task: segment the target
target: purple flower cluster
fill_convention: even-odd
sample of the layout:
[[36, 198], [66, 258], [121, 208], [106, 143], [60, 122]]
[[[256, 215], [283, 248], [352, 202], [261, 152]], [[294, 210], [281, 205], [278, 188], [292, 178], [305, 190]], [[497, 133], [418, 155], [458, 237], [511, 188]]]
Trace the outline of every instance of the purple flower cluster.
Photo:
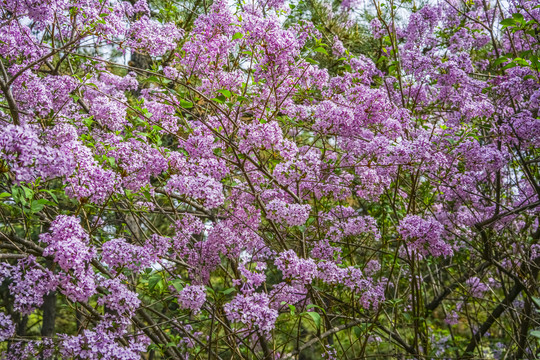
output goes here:
[[284, 277], [294, 279], [305, 285], [310, 283], [317, 277], [318, 273], [317, 265], [313, 259], [307, 259], [299, 258], [297, 254], [292, 250], [288, 250], [288, 251], [281, 253], [277, 258], [274, 263], [278, 269], [282, 272]]
[[121, 181], [121, 185], [130, 190], [137, 191], [141, 188], [149, 185], [151, 178], [160, 174], [168, 169], [167, 160], [159, 150], [142, 141], [140, 137], [136, 137], [126, 140], [112, 134], [104, 134], [98, 148], [100, 153], [109, 157], [113, 157], [115, 161], [115, 165], [122, 169]]
[[[45, 50], [32, 41], [33, 36], [31, 30], [28, 26], [11, 22], [0, 27], [0, 36], [3, 40], [0, 44], [0, 55], [10, 62], [14, 62], [22, 58], [25, 59], [24, 63], [33, 61], [43, 55], [44, 51]], [[6, 9], [9, 9], [11, 4], [14, 11], [18, 6], [18, 1], [13, 1], [9, 0]]]
[[185, 309], [189, 309], [197, 313], [198, 313], [206, 300], [206, 290], [204, 286], [198, 285], [187, 285], [181, 290], [177, 296], [178, 302], [181, 308]]
[[115, 311], [118, 316], [129, 318], [133, 316], [136, 310], [140, 305], [141, 301], [138, 297], [138, 294], [128, 289], [125, 283], [125, 279], [121, 276], [113, 279], [103, 279], [100, 283], [106, 291], [108, 293], [104, 296], [99, 298], [97, 302], [100, 305], [106, 305], [108, 309]]
[[317, 263], [312, 259], [306, 259], [300, 258], [292, 249], [282, 253], [276, 258], [275, 263], [276, 267], [282, 271], [284, 277], [298, 282], [303, 285], [310, 284], [313, 280], [318, 279], [330, 285], [343, 285], [352, 292], [361, 294], [360, 301], [361, 305], [366, 308], [375, 307], [385, 299], [384, 292], [384, 287], [380, 284], [374, 284], [372, 280], [365, 278], [361, 270], [353, 266], [341, 267], [331, 261], [322, 261]]
[[459, 322], [459, 315], [456, 311], [452, 310], [452, 311], [448, 313], [444, 321], [449, 325], [457, 325]]
[[0, 342], [3, 342], [7, 340], [15, 334], [15, 325], [12, 320], [10, 316], [3, 313], [0, 313]]
[[167, 189], [168, 191], [196, 199], [201, 200], [206, 207], [211, 208], [217, 207], [223, 204], [224, 200], [223, 189], [222, 184], [211, 177], [205, 175], [193, 176], [183, 176], [173, 175], [167, 184]]
[[530, 261], [533, 261], [540, 257], [540, 244], [534, 244], [532, 245], [531, 246], [531, 250]]
[[26, 258], [19, 260], [16, 265], [12, 266], [5, 263], [0, 264], [0, 283], [5, 280], [10, 280], [9, 289], [10, 293], [14, 296], [14, 301], [13, 306], [15, 310], [25, 314], [30, 314], [37, 308], [41, 307], [44, 301], [44, 296], [55, 290], [59, 283], [59, 278], [49, 270], [39, 265], [34, 257], [30, 255]]
[[311, 208], [309, 204], [302, 205], [300, 204], [291, 204], [279, 199], [275, 199], [270, 202], [266, 207], [268, 219], [274, 220], [281, 223], [291, 226], [298, 226], [304, 224], [308, 219]]
[[274, 328], [275, 322], [278, 316], [278, 312], [274, 309], [270, 308], [270, 300], [267, 294], [263, 293], [253, 293], [249, 294], [239, 294], [231, 301], [224, 306], [225, 313], [228, 319], [232, 322], [239, 322], [244, 324], [249, 329], [257, 330], [263, 334], [267, 334]]
[[183, 37], [184, 31], [178, 28], [172, 23], [162, 25], [155, 20], [149, 18], [146, 15], [131, 25], [128, 36], [129, 39], [127, 43], [130, 47], [139, 51], [147, 52], [149, 55], [156, 56], [162, 55], [168, 51], [173, 49], [177, 46], [177, 41]]
[[124, 268], [134, 271], [139, 271], [144, 268], [148, 267], [157, 261], [157, 257], [150, 246], [139, 246], [126, 242], [126, 240], [122, 238], [118, 238], [107, 241], [103, 244], [101, 253], [102, 261], [110, 267], [114, 272]]
[[35, 340], [17, 341], [13, 342], [10, 346], [9, 352], [4, 353], [2, 359], [5, 360], [32, 360], [41, 357], [46, 357], [51, 358], [55, 353], [55, 344], [52, 339], [48, 338], [43, 338], [43, 340]]
[[47, 145], [41, 140], [33, 127], [26, 125], [20, 126], [6, 125], [0, 133], [0, 160], [5, 160], [15, 174], [17, 182], [31, 182], [35, 180], [39, 177], [43, 179], [48, 179], [64, 175], [70, 174], [73, 167], [68, 157], [62, 152], [57, 149]]
[[444, 231], [443, 225], [433, 218], [424, 219], [416, 215], [407, 215], [401, 222], [398, 228], [399, 233], [407, 243], [407, 246], [417, 254], [423, 257], [429, 255], [437, 257], [438, 256], [450, 256], [453, 254], [453, 250], [452, 246], [446, 243], [442, 238]]
[[252, 270], [248, 269], [248, 265], [246, 261], [239, 264], [238, 269], [241, 275], [245, 278], [244, 282], [245, 286], [242, 290], [244, 292], [250, 291], [252, 289], [262, 285], [266, 280], [266, 275], [263, 271], [267, 269], [266, 263], [262, 262], [255, 263], [255, 269]]
[[100, 204], [107, 200], [116, 189], [118, 181], [118, 176], [112, 170], [108, 170], [101, 167], [95, 159], [90, 149], [77, 141], [65, 145], [65, 151], [72, 155], [77, 165], [77, 171], [67, 178], [65, 182], [67, 183], [66, 192], [69, 196], [74, 197], [80, 200], [84, 199], [88, 199], [93, 202]]
[[295, 282], [291, 285], [290, 285], [285, 282], [280, 282], [282, 283], [275, 284], [269, 294], [271, 300], [270, 307], [279, 311], [284, 308], [288, 309], [287, 304], [293, 305], [300, 309], [302, 304], [306, 304], [307, 298], [307, 290], [302, 284]]
[[64, 358], [75, 358], [88, 360], [111, 359], [134, 360], [139, 360], [141, 356], [140, 353], [145, 351], [150, 340], [144, 336], [129, 339], [127, 346], [122, 345], [119, 340], [121, 336], [127, 333], [125, 329], [118, 330], [114, 328], [112, 321], [106, 319], [101, 322], [92, 330], [85, 329], [82, 334], [73, 336], [61, 335], [60, 355]]
[[482, 297], [482, 296], [485, 292], [489, 290], [489, 286], [484, 283], [477, 277], [472, 277], [468, 279], [465, 282], [468, 288], [470, 294], [474, 297]]
[[96, 292], [96, 287], [94, 273], [90, 263], [96, 256], [96, 251], [93, 247], [89, 246], [89, 237], [80, 224], [80, 219], [73, 216], [59, 215], [51, 224], [49, 232], [40, 235], [40, 240], [48, 245], [44, 250], [44, 256], [54, 256], [54, 260], [63, 271], [59, 275], [61, 288], [63, 293], [71, 299], [75, 301], [85, 301]]

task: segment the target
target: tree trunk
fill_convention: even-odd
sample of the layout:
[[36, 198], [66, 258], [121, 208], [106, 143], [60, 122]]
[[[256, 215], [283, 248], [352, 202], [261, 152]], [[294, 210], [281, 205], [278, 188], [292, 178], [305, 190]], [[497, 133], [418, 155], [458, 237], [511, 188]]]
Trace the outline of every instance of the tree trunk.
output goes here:
[[[44, 297], [44, 302], [42, 306], [43, 314], [42, 326], [41, 331], [41, 336], [44, 338], [53, 338], [55, 329], [56, 309], [56, 302], [57, 296], [56, 291], [52, 291]], [[49, 360], [53, 358], [51, 357], [44, 358], [42, 354], [41, 360]]]
[[54, 334], [56, 314], [56, 300], [57, 296], [55, 291], [48, 293], [44, 298], [44, 302], [42, 307], [43, 313], [43, 322], [41, 330], [41, 336], [46, 337], [52, 337]]

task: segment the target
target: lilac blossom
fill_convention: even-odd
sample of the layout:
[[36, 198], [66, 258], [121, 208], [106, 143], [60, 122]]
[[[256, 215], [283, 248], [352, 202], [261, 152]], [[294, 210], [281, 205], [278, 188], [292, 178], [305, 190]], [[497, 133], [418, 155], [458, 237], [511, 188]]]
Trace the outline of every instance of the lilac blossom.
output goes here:
[[3, 342], [7, 340], [15, 334], [15, 325], [12, 320], [10, 316], [3, 313], [0, 313], [0, 341]]
[[198, 313], [206, 300], [206, 291], [204, 286], [196, 285], [187, 285], [181, 290], [177, 296], [178, 302], [181, 308], [185, 309], [189, 309], [197, 313]]
[[408, 215], [400, 222], [399, 231], [404, 240], [407, 241], [407, 246], [409, 247], [415, 252], [422, 256], [430, 255], [435, 256], [449, 256], [453, 254], [452, 246], [446, 243], [442, 238], [444, 232], [444, 228], [438, 221], [433, 218], [424, 219], [416, 215]]
[[268, 295], [264, 293], [253, 293], [248, 295], [239, 294], [230, 302], [224, 306], [226, 316], [230, 321], [243, 323], [247, 328], [257, 330], [264, 334], [268, 334], [274, 327], [275, 322], [278, 315], [277, 311], [269, 307], [270, 303]]

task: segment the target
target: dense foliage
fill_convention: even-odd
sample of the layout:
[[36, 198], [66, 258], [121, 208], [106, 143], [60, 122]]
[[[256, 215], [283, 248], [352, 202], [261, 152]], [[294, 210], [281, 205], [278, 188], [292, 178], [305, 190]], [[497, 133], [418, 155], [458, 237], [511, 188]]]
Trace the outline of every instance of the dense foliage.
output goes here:
[[447, 0], [422, 4], [407, 0], [342, 1], [333, 3], [301, 0], [200, 1], [42, 0], [0, 0], [0, 350], [4, 359], [365, 359], [449, 359], [454, 358], [533, 359], [540, 355], [540, 169], [540, 6], [536, 0]]

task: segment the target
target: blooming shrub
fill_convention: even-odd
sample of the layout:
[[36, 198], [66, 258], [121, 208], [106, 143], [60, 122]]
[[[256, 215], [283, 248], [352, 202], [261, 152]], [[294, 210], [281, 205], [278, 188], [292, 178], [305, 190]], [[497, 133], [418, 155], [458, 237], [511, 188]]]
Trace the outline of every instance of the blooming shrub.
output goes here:
[[8, 359], [57, 358], [68, 359], [307, 358], [481, 358], [532, 359], [539, 356], [540, 188], [539, 162], [540, 126], [540, 6], [533, 0], [394, 2], [223, 1], [203, 2], [96, 0], [0, 1], [0, 357]]

